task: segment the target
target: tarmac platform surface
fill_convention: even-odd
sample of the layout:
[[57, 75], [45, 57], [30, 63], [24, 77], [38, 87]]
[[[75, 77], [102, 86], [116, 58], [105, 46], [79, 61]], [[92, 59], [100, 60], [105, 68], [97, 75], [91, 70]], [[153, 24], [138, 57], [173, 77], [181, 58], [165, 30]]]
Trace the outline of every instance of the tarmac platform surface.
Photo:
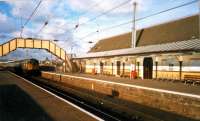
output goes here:
[[0, 72], [0, 121], [92, 121], [101, 120], [100, 118], [76, 106], [75, 106], [69, 102], [68, 102], [37, 86], [28, 81], [13, 74], [9, 72], [1, 71]]
[[185, 93], [189, 94], [200, 95], [200, 86], [194, 85], [190, 85], [182, 83], [176, 82], [162, 81], [155, 80], [149, 79], [143, 79], [145, 80], [139, 79], [134, 79], [118, 77], [102, 75], [82, 74], [84, 73], [66, 73], [66, 75], [74, 76], [79, 77], [95, 79], [100, 80], [116, 83], [126, 84], [130, 85], [134, 85], [144, 87], [156, 89], [169, 90], [167, 91], [178, 92]]

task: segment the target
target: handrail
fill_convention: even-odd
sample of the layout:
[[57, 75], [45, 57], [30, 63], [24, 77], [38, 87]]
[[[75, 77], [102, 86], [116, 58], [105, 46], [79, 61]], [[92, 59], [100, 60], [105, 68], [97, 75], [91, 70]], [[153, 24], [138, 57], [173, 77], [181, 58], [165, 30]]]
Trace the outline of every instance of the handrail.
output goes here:
[[70, 73], [72, 71], [72, 67], [71, 60], [67, 53], [64, 49], [60, 47], [55, 43], [50, 40], [45, 40], [29, 38], [14, 38], [7, 42], [0, 45], [0, 57], [3, 56], [5, 56], [11, 52], [16, 50], [18, 48], [22, 48], [39, 49], [44, 49], [48, 51], [50, 53], [54, 55], [59, 58], [65, 62], [66, 70], [67, 68]]

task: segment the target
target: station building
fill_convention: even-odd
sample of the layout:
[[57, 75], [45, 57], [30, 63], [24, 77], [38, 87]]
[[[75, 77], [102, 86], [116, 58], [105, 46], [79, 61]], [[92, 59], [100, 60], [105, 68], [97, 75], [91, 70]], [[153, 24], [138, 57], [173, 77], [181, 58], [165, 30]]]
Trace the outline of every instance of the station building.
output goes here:
[[195, 15], [187, 17], [181, 19], [172, 21], [162, 24], [138, 30], [137, 29], [136, 36], [136, 47], [131, 49], [131, 32], [100, 40], [89, 52], [84, 55], [74, 58], [74, 61], [78, 66], [80, 70], [85, 73], [94, 73], [107, 75], [124, 77], [127, 76], [129, 77], [131, 71], [134, 70], [137, 72], [137, 77], [143, 79], [150, 79], [154, 78], [180, 80], [184, 79], [186, 75], [200, 75], [200, 51], [199, 28], [199, 15]]

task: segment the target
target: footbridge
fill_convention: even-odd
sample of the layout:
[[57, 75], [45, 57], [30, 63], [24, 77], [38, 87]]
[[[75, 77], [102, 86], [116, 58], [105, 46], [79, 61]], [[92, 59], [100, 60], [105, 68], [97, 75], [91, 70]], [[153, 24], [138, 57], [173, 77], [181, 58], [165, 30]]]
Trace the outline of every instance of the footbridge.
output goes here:
[[71, 72], [72, 72], [72, 65], [71, 60], [69, 56], [66, 52], [66, 51], [50, 40], [44, 40], [38, 39], [26, 38], [28, 39], [22, 38], [14, 38], [7, 42], [0, 45], [0, 57], [3, 56], [5, 56], [11, 52], [14, 51], [18, 48], [22, 48], [37, 49], [44, 49], [46, 50], [57, 57], [65, 62], [65, 65], [66, 71]]

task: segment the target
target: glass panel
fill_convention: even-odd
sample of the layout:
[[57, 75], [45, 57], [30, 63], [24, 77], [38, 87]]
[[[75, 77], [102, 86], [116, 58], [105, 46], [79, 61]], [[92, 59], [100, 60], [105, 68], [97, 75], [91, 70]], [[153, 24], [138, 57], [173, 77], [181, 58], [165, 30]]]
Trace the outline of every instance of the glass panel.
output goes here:
[[29, 48], [33, 48], [33, 40], [30, 39], [26, 40], [25, 44], [26, 42], [26, 47]]
[[3, 45], [3, 55], [5, 55], [9, 53], [9, 43], [7, 43]]
[[43, 40], [42, 43], [42, 48], [49, 50], [49, 41], [45, 40]]
[[10, 51], [12, 51], [16, 49], [16, 39], [15, 39], [11, 41], [10, 42]]
[[17, 39], [17, 47], [24, 47], [24, 39]]
[[41, 45], [41, 40], [34, 40], [34, 48], [42, 48]]

